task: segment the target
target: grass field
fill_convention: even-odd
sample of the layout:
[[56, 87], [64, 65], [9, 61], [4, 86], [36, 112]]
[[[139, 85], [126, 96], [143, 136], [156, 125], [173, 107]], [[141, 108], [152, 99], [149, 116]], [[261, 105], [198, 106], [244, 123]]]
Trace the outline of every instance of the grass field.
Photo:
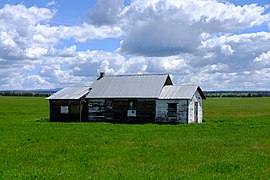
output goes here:
[[270, 179], [270, 98], [208, 98], [204, 103], [204, 124], [176, 125], [157, 125], [153, 124], [137, 125], [132, 125], [97, 123], [48, 123], [48, 102], [42, 98], [22, 97], [0, 97], [0, 179], [124, 179]]

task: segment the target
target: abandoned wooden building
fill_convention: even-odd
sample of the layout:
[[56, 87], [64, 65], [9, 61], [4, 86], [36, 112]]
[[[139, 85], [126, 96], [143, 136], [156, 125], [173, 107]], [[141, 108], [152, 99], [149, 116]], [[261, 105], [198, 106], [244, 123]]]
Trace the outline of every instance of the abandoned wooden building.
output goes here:
[[122, 123], [197, 123], [201, 123], [203, 118], [202, 109], [202, 100], [206, 98], [199, 86], [174, 86], [169, 75], [165, 74], [153, 74], [151, 75], [130, 75], [110, 76], [101, 78], [92, 84], [90, 92], [86, 97], [88, 101], [88, 121], [100, 121]]
[[203, 106], [202, 101], [205, 97], [200, 87], [198, 86], [174, 86], [171, 79], [168, 74], [125, 75], [111, 76], [106, 76], [102, 75], [92, 84], [90, 89], [87, 87], [73, 87], [65, 88], [54, 94], [48, 98], [50, 101], [50, 115], [51, 121], [78, 121], [101, 122], [126, 123], [171, 123], [175, 124], [182, 123], [201, 123], [203, 118]]
[[88, 111], [87, 102], [85, 98], [88, 93], [89, 93], [89, 88], [91, 87], [66, 87], [55, 93], [46, 99], [49, 100], [50, 110], [50, 121], [53, 122], [77, 122], [88, 121], [88, 115], [87, 117]]

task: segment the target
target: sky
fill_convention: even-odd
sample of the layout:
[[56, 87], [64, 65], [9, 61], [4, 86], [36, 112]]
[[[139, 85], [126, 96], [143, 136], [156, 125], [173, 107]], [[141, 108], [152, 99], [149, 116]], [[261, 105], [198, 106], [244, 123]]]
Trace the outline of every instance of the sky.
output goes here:
[[170, 74], [174, 84], [183, 85], [198, 85], [205, 91], [218, 90], [270, 90], [270, 0], [264, 0], [128, 0], [78, 0], [74, 1], [58, 0], [24, 0], [0, 0], [0, 90], [16, 90], [51, 89], [69, 86], [88, 86], [97, 79], [100, 72], [104, 72], [108, 75], [139, 74]]

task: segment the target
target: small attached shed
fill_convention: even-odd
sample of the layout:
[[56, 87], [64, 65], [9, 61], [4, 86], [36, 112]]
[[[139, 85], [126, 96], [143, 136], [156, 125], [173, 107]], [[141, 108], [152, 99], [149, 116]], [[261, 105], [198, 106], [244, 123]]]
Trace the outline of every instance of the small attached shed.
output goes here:
[[165, 86], [162, 90], [159, 97], [156, 102], [156, 123], [181, 123], [185, 124], [192, 123], [202, 123], [203, 117], [203, 105], [202, 100], [206, 98], [203, 93], [199, 86]]
[[50, 110], [50, 121], [53, 122], [81, 122], [86, 121], [88, 120], [87, 115], [87, 105], [85, 97], [89, 92], [90, 87], [66, 87], [50, 96], [45, 100], [49, 100]]

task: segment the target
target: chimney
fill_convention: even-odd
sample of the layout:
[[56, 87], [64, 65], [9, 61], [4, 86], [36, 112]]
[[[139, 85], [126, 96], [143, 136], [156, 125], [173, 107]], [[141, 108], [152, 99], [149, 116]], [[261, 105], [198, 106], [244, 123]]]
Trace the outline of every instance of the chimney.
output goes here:
[[97, 80], [98, 80], [102, 79], [105, 75], [105, 72], [100, 72], [100, 74]]

